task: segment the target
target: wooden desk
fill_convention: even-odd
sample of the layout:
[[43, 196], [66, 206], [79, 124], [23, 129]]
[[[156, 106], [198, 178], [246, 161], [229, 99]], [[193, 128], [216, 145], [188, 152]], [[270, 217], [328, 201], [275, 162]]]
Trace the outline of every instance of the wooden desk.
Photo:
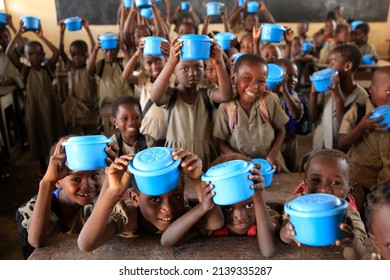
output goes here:
[[[232, 260], [266, 259], [259, 252], [256, 237], [251, 237], [239, 236], [201, 237], [190, 241], [180, 246], [172, 248], [165, 248], [160, 245], [160, 235], [155, 235], [143, 236], [135, 238], [126, 239], [118, 236], [114, 238], [94, 251], [89, 253], [85, 253], [79, 250], [77, 246], [77, 235], [73, 234], [64, 234], [53, 236], [46, 247], [36, 249], [29, 258], [31, 260], [73, 260], [77, 259], [88, 260], [151, 260]], [[322, 259], [339, 260], [343, 259], [342, 248], [336, 246], [316, 247], [305, 246], [299, 247], [293, 243], [288, 245], [277, 243], [276, 254], [269, 260], [318, 260]], [[366, 243], [366, 253], [363, 259], [370, 259], [370, 253], [374, 251], [373, 247], [369, 239]]]

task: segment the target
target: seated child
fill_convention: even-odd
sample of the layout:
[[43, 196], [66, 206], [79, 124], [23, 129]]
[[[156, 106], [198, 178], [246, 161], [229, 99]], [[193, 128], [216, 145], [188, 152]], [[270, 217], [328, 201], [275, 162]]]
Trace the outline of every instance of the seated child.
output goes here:
[[353, 32], [354, 34], [354, 39], [353, 43], [358, 47], [362, 55], [367, 55], [365, 54], [371, 55], [375, 62], [377, 62], [379, 58], [374, 46], [368, 42], [368, 36], [370, 29], [369, 25], [366, 23], [362, 23], [357, 26]]
[[365, 103], [359, 103], [349, 109], [344, 115], [339, 132], [340, 135], [339, 142], [340, 149], [349, 150], [348, 155], [355, 166], [357, 176], [356, 179], [357, 184], [356, 195], [359, 209], [361, 209], [365, 197], [370, 190], [371, 186], [375, 185], [380, 181], [390, 178], [390, 162], [388, 158], [390, 150], [390, 131], [381, 129], [385, 124], [378, 124], [383, 118], [376, 120], [369, 119], [373, 109], [381, 105], [390, 104], [390, 96], [389, 92], [390, 84], [390, 66], [386, 66], [376, 70], [373, 76], [370, 88], [369, 87], [370, 95]]
[[[47, 171], [39, 184], [39, 190], [37, 195], [18, 209], [16, 213], [16, 221], [21, 241], [24, 258], [27, 259], [34, 250], [45, 245], [48, 235], [62, 233], [79, 233], [85, 222], [91, 213], [101, 188], [101, 179], [100, 170], [80, 171], [72, 171], [66, 165], [66, 156], [64, 148], [61, 144], [67, 139], [63, 137], [56, 145], [52, 147], [52, 153]], [[109, 157], [105, 160], [110, 164], [116, 155], [116, 145], [109, 143], [109, 148], [105, 149]]]
[[379, 259], [390, 260], [390, 249], [389, 245], [390, 239], [390, 225], [389, 221], [390, 209], [390, 180], [384, 180], [374, 187], [372, 189], [371, 193], [367, 197], [365, 208], [365, 222], [369, 236], [377, 251], [376, 253], [372, 253], [371, 259]]
[[268, 73], [268, 67], [264, 60], [259, 56], [252, 54], [246, 54], [239, 57], [235, 64], [231, 78], [237, 94], [233, 101], [220, 104], [216, 114], [213, 131], [213, 135], [216, 139], [220, 154], [226, 154], [236, 152], [243, 154], [251, 158], [263, 158], [268, 160], [272, 166], [280, 170], [287, 172], [284, 161], [280, 151], [285, 135], [285, 126], [289, 119], [279, 104], [279, 100], [276, 94], [267, 90], [266, 78]]
[[[199, 191], [201, 188], [201, 182], [200, 177], [202, 173], [202, 162], [196, 155], [186, 151], [180, 147], [172, 152], [173, 160], [183, 159], [180, 165], [180, 177], [178, 185], [170, 192], [155, 196], [150, 196], [139, 191], [137, 184], [131, 173], [127, 172], [129, 161], [133, 160], [134, 155], [125, 155], [116, 159], [114, 163], [109, 167], [107, 176], [108, 176], [109, 185], [100, 196], [91, 215], [80, 234], [78, 240], [78, 246], [83, 251], [91, 251], [107, 242], [118, 234], [124, 237], [130, 238], [145, 234], [149, 234], [162, 233], [177, 219], [188, 211], [184, 197], [184, 176], [188, 177], [187, 181], [191, 181]], [[215, 213], [208, 215], [207, 219], [222, 219], [220, 211], [216, 208]], [[206, 230], [211, 230], [216, 228], [207, 228], [208, 224], [206, 220], [203, 224]], [[131, 183], [131, 188], [127, 198], [125, 194]]]
[[[266, 205], [262, 195], [264, 179], [256, 166], [255, 168], [251, 170], [252, 175], [248, 177], [255, 183], [251, 186], [255, 191], [254, 195], [250, 198], [244, 201], [231, 205], [221, 206], [224, 217], [224, 223], [223, 227], [211, 232], [206, 233], [209, 235], [228, 235], [257, 236], [258, 246], [262, 255], [266, 257], [272, 257], [275, 252], [275, 245], [276, 241], [275, 234], [275, 229], [279, 223], [278, 219], [280, 215], [276, 211], [272, 210]], [[208, 205], [213, 205], [218, 208], [220, 207], [214, 204], [212, 197], [216, 194], [213, 191], [214, 186], [209, 182], [205, 182], [203, 191], [204, 197], [200, 204], [189, 211], [174, 222], [168, 228], [163, 234], [161, 240], [162, 245], [170, 247], [182, 242], [184, 239], [188, 240], [188, 236], [193, 237], [201, 232], [194, 233], [191, 229], [198, 222], [200, 218], [207, 214], [212, 207], [205, 209], [201, 205], [207, 201]], [[232, 160], [239, 160], [251, 161], [251, 159], [243, 155], [236, 153], [222, 155], [216, 159], [211, 166]]]
[[270, 63], [274, 63], [282, 57], [281, 51], [277, 45], [270, 43], [266, 44], [265, 44], [261, 51], [261, 56], [265, 61], [267, 64]]
[[[335, 245], [343, 247], [343, 255], [345, 259], [361, 259], [365, 252], [364, 242], [367, 237], [364, 226], [352, 195], [352, 192], [355, 186], [354, 179], [354, 170], [353, 166], [346, 155], [342, 151], [327, 149], [323, 149], [312, 154], [308, 160], [304, 181], [298, 185], [292, 196], [316, 193], [323, 193], [332, 194], [340, 198], [345, 199], [349, 202], [349, 208], [346, 214], [346, 223], [340, 224], [340, 228], [345, 234], [345, 238], [336, 241]], [[293, 240], [299, 244], [295, 239], [294, 225], [292, 225], [287, 217], [285, 217], [280, 232], [280, 239], [285, 243], [291, 243]]]
[[330, 59], [329, 56], [331, 51], [337, 47], [346, 44], [350, 41], [350, 27], [347, 25], [340, 24], [339, 26], [338, 24], [335, 33], [335, 40], [327, 41], [325, 45], [321, 48], [319, 60], [319, 63], [328, 63]]
[[313, 84], [310, 94], [309, 116], [312, 123], [316, 125], [313, 137], [313, 150], [317, 150], [323, 148], [338, 148], [339, 129], [344, 113], [356, 102], [364, 104], [367, 98], [367, 94], [364, 88], [354, 82], [353, 74], [357, 70], [361, 62], [361, 54], [357, 47], [349, 44], [337, 47], [331, 52], [329, 58], [329, 68], [338, 71], [338, 75], [336, 74], [332, 77], [333, 85], [328, 92], [320, 93], [316, 92]]

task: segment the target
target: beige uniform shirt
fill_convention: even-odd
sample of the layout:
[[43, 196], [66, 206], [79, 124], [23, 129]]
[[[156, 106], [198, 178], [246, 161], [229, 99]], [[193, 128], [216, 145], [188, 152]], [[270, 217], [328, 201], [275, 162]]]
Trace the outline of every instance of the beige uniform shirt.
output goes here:
[[319, 63], [327, 64], [329, 62], [329, 58], [330, 52], [334, 49], [339, 46], [344, 45], [344, 43], [338, 43], [334, 41], [327, 41], [324, 47], [321, 48], [319, 59]]
[[354, 45], [358, 47], [362, 55], [367, 55], [365, 54], [373, 55], [377, 57], [378, 57], [377, 53], [374, 46], [373, 45], [369, 43], [365, 43], [365, 44], [361, 46], [357, 46], [354, 42]]
[[[131, 146], [123, 142], [122, 145], [122, 150], [123, 154], [135, 154], [140, 151], [140, 148], [138, 142], [135, 143], [135, 145]], [[155, 145], [155, 139], [147, 135], [144, 135], [145, 137], [147, 147], [154, 147]], [[118, 140], [115, 134], [111, 136], [111, 138], [114, 142], [118, 144]]]

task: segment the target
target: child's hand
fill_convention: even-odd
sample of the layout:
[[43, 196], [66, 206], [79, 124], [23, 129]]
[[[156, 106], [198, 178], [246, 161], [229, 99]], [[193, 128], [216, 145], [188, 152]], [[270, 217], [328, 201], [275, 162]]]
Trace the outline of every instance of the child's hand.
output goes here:
[[64, 20], [60, 20], [58, 24], [59, 24], [61, 34], [63, 34], [64, 33], [66, 29], [66, 24], [65, 26]]
[[280, 230], [280, 239], [285, 243], [291, 243], [291, 241], [294, 241], [299, 247], [302, 244], [295, 239], [296, 233], [294, 229], [294, 226], [288, 221], [285, 225], [284, 224]]
[[133, 160], [134, 156], [135, 155], [124, 155], [116, 159], [109, 167], [107, 173], [109, 184], [109, 188], [114, 191], [119, 195], [121, 195], [129, 188], [132, 175], [128, 170], [128, 165], [130, 160]]
[[170, 61], [175, 64], [175, 65], [179, 63], [180, 59], [180, 50], [182, 46], [183, 43], [179, 41], [178, 40], [179, 36], [175, 37], [171, 43], [170, 51], [168, 61]]
[[165, 57], [169, 57], [170, 51], [170, 46], [169, 42], [163, 41], [161, 41], [160, 44], [160, 46]]
[[87, 19], [83, 17], [82, 18], [82, 25], [85, 29], [89, 29], [89, 23]]
[[214, 65], [218, 65], [222, 63], [223, 62], [223, 58], [222, 53], [223, 51], [219, 44], [215, 41], [215, 40], [211, 42], [210, 56], [212, 59]]
[[261, 26], [258, 22], [257, 24], [253, 26], [252, 33], [253, 39], [257, 41], [259, 41], [259, 40], [261, 36]]
[[180, 165], [184, 173], [185, 174], [191, 178], [195, 180], [200, 178], [202, 174], [202, 162], [198, 156], [181, 148], [178, 148], [173, 151], [172, 155], [175, 161], [176, 160], [182, 159], [182, 161]]
[[221, 16], [225, 16], [226, 14], [226, 7], [224, 4], [220, 5], [221, 15]]
[[293, 31], [290, 27], [286, 26], [284, 26], [286, 29], [284, 33], [284, 38], [287, 44], [291, 44], [293, 40], [294, 36], [294, 32]]
[[331, 92], [333, 98], [337, 101], [341, 99], [342, 99], [342, 95], [340, 85], [340, 79], [338, 74], [337, 73], [333, 75], [331, 79], [332, 79], [332, 85], [331, 87], [327, 86], [327, 87]]
[[9, 27], [10, 26], [11, 28], [15, 27], [13, 26], [12, 15], [7, 13], [5, 17], [6, 19], [6, 21]]
[[44, 38], [43, 29], [42, 30], [42, 25], [40, 22], [39, 27], [40, 28], [36, 31], [35, 31], [39, 39], [40, 37], [40, 39]]
[[214, 186], [208, 181], [206, 182], [202, 181], [202, 200], [200, 203], [204, 210], [208, 211], [212, 209], [215, 205], [213, 199], [212, 199], [215, 194], [214, 190], [213, 192]]
[[387, 124], [386, 122], [382, 124], [378, 124], [384, 119], [384, 115], [379, 118], [375, 120], [373, 120], [369, 118], [372, 114], [374, 112], [368, 112], [365, 116], [364, 115], [358, 125], [362, 130], [370, 130], [378, 132], [382, 131], [382, 127], [386, 126]]
[[71, 171], [65, 164], [66, 160], [66, 156], [64, 147], [61, 145], [65, 140], [67, 138], [61, 138], [59, 142], [57, 143], [53, 154], [50, 158], [49, 164], [46, 172], [42, 180], [42, 181], [46, 181], [56, 183], [57, 181], [62, 179], [67, 176], [71, 173]]
[[281, 168], [280, 164], [276, 158], [276, 155], [274, 155], [271, 153], [269, 154], [268, 155], [266, 159], [270, 162], [270, 163], [275, 170], [279, 173]]
[[285, 95], [285, 94], [289, 94], [288, 91], [287, 85], [288, 81], [288, 76], [285, 72], [283, 75], [283, 79], [278, 85], [278, 89], [280, 92], [281, 93]]
[[139, 41], [138, 46], [136, 51], [136, 55], [141, 56], [143, 52], [143, 49], [145, 45], [145, 41], [144, 38], [141, 38]]
[[348, 216], [346, 216], [346, 223], [342, 223], [340, 224], [340, 228], [344, 233], [344, 238], [341, 240], [336, 240], [335, 244], [337, 245], [335, 246], [340, 246], [344, 248], [347, 247], [356, 247], [357, 239], [356, 234], [355, 236], [353, 224], [351, 218]]
[[251, 169], [250, 171], [251, 175], [249, 175], [249, 179], [253, 181], [255, 183], [250, 187], [253, 189], [257, 192], [261, 193], [264, 189], [264, 178], [260, 171], [261, 165], [259, 164], [255, 164], [255, 168]]
[[26, 32], [24, 28], [24, 23], [22, 19], [19, 21], [19, 27], [17, 31], [17, 34], [21, 35]]
[[108, 166], [112, 164], [118, 156], [119, 148], [117, 144], [118, 143], [113, 142], [109, 142], [107, 147], [104, 149], [107, 154], [106, 162]]

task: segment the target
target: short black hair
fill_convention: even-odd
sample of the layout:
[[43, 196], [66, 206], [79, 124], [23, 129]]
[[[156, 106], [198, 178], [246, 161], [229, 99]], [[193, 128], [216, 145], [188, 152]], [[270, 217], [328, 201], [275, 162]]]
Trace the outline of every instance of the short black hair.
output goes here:
[[357, 29], [362, 31], [365, 35], [369, 35], [368, 34], [370, 30], [370, 28], [368, 24], [366, 23], [362, 23], [358, 25], [357, 26], [355, 29], [356, 31]]
[[372, 228], [373, 217], [375, 216], [375, 212], [377, 208], [378, 208], [382, 205], [390, 204], [390, 180], [384, 180], [379, 183], [371, 189], [370, 193], [367, 195], [367, 199], [365, 203], [365, 224], [368, 232], [373, 233]]
[[142, 114], [142, 109], [140, 103], [138, 99], [132, 96], [121, 96], [114, 101], [112, 107], [112, 116], [115, 117], [116, 117], [117, 114], [120, 106], [124, 104], [133, 104], [137, 106]]
[[25, 51], [26, 53], [26, 49], [30, 47], [39, 47], [43, 53], [44, 51], [44, 49], [41, 43], [37, 41], [33, 40], [34, 41], [30, 41], [25, 44]]
[[70, 48], [74, 47], [78, 48], [83, 51], [86, 56], [88, 56], [88, 47], [87, 43], [83, 40], [77, 40], [73, 41], [70, 45]]
[[254, 54], [244, 54], [238, 58], [234, 65], [233, 72], [238, 72], [238, 71], [244, 63], [250, 62], [251, 63], [257, 63], [266, 65], [268, 70], [268, 66], [264, 59], [258, 55]]
[[341, 56], [346, 60], [344, 61], [349, 61], [353, 63], [352, 71], [356, 71], [357, 70], [360, 64], [362, 59], [362, 55], [358, 47], [354, 45], [349, 44], [345, 44], [337, 47], [331, 51], [331, 53], [335, 53], [337, 52], [341, 54]]

